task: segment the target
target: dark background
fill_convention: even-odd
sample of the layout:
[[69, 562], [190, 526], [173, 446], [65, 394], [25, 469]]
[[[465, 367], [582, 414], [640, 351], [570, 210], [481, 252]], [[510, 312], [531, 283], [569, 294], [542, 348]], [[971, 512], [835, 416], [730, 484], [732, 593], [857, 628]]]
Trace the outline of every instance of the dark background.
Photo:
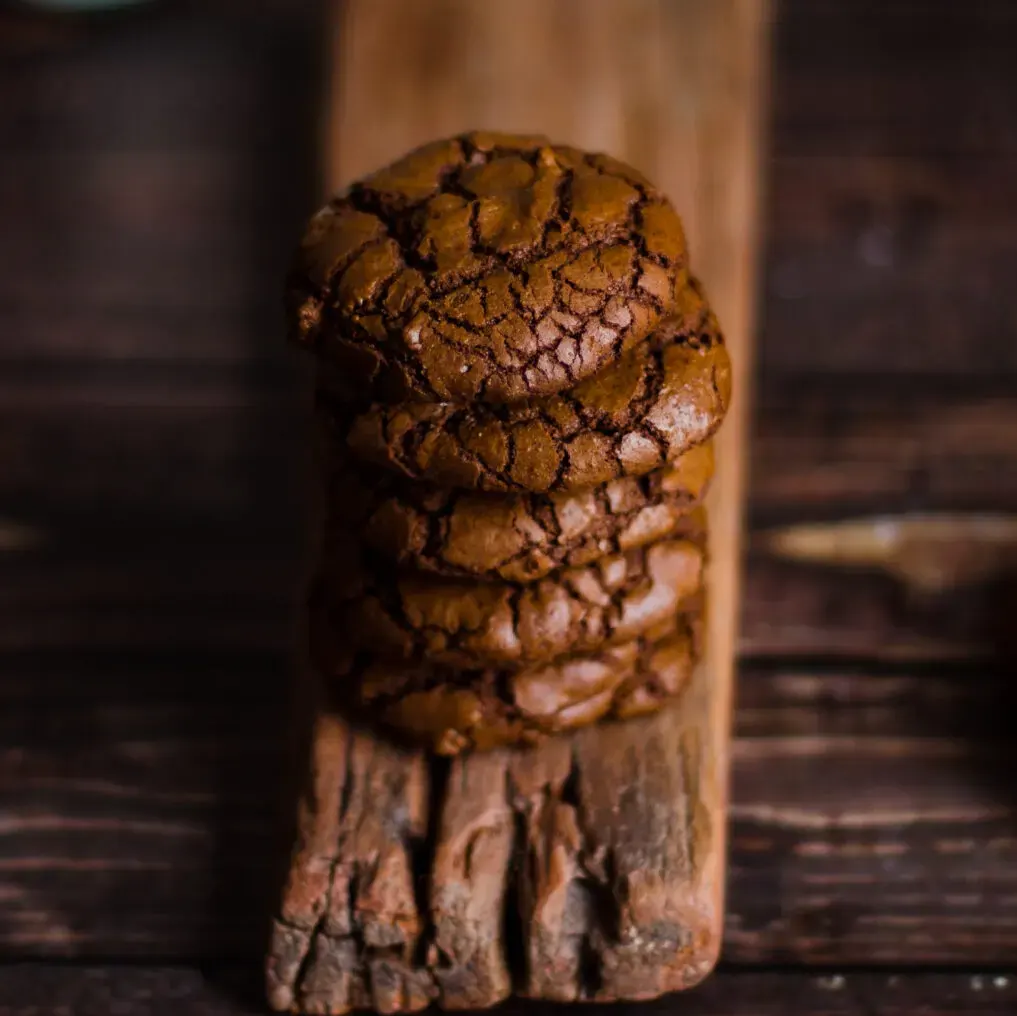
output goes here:
[[[301, 221], [316, 203], [316, 110], [323, 90], [322, 13], [316, 3], [166, 3], [115, 18], [55, 19], [0, 6], [0, 1013], [215, 1012], [257, 1011], [257, 962], [276, 876], [272, 863], [284, 746], [285, 679], [299, 538], [301, 363], [283, 342], [279, 281]], [[780, 0], [774, 34], [772, 105], [765, 149], [764, 246], [754, 399], [725, 967], [692, 997], [660, 1004], [691, 1012], [1017, 1012], [1017, 811], [1012, 786], [1017, 535], [1017, 6], [1012, 0]], [[838, 565], [835, 521], [934, 514], [947, 536], [919, 532], [906, 554], [878, 555], [864, 567]], [[796, 563], [783, 551], [805, 524], [821, 524], [819, 562]]]

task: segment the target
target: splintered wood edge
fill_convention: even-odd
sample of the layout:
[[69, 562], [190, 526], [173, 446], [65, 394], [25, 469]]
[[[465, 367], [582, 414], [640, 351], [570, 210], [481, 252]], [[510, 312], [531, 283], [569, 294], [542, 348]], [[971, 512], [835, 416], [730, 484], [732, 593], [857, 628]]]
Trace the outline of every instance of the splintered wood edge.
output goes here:
[[274, 926], [267, 970], [269, 1004], [281, 1010], [336, 1013], [365, 1007], [384, 1012], [417, 1011], [433, 1001], [448, 1009], [485, 1008], [512, 994], [557, 1001], [642, 999], [689, 987], [711, 969], [720, 940], [719, 883], [720, 782], [707, 724], [709, 674], [702, 668], [685, 698], [654, 717], [589, 729], [549, 741], [535, 750], [491, 752], [430, 765], [422, 754], [400, 750], [325, 713], [317, 715], [297, 840], [281, 909]]
[[[540, 999], [636, 1000], [691, 986], [709, 972], [719, 952], [723, 920], [723, 867], [745, 423], [757, 236], [758, 139], [768, 7], [766, 0], [598, 0], [573, 23], [547, 0], [488, 3], [454, 0], [439, 20], [430, 7], [392, 0], [348, 0], [334, 23], [324, 165], [329, 191], [428, 140], [475, 127], [534, 130], [631, 161], [659, 183], [684, 215], [697, 274], [704, 279], [732, 350], [737, 398], [717, 441], [717, 473], [709, 500], [711, 525], [710, 604], [705, 656], [681, 699], [655, 717], [589, 729], [528, 752], [498, 752], [437, 764], [350, 729], [338, 718], [318, 713], [297, 841], [267, 961], [268, 994], [274, 1008], [338, 1014], [357, 1007], [392, 1012], [419, 1010], [434, 1000], [447, 1009], [484, 1008], [514, 993]], [[623, 116], [604, 116], [609, 92]], [[589, 56], [571, 60], [563, 78], [560, 55]]]

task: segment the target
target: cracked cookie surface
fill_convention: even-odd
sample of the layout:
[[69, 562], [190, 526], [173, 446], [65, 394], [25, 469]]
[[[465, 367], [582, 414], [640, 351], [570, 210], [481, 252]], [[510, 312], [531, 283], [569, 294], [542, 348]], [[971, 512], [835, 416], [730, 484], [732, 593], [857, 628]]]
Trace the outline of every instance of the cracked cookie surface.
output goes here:
[[530, 584], [445, 579], [416, 572], [397, 574], [365, 564], [361, 550], [350, 542], [336, 548], [310, 599], [312, 655], [325, 673], [334, 673], [360, 651], [385, 659], [414, 660], [464, 668], [518, 666], [547, 662], [570, 652], [587, 652], [634, 639], [673, 616], [682, 600], [701, 589], [705, 549], [693, 539], [673, 539], [620, 554], [609, 555], [585, 567], [565, 569]]
[[700, 651], [702, 621], [701, 596], [695, 595], [682, 603], [681, 612], [640, 638], [588, 654], [578, 654], [540, 666], [516, 671], [484, 670], [443, 671], [439, 668], [373, 661], [347, 676], [337, 693], [347, 705], [370, 715], [383, 725], [446, 756], [466, 750], [487, 750], [504, 745], [537, 743], [545, 737], [609, 718], [624, 719], [652, 712], [684, 690]]
[[444, 489], [365, 472], [346, 462], [333, 468], [327, 499], [331, 509], [323, 545], [323, 561], [328, 562], [331, 542], [357, 536], [380, 557], [404, 570], [411, 569], [452, 577], [493, 579], [522, 583], [538, 580], [560, 567], [578, 567], [610, 554], [630, 551], [671, 535], [704, 533], [706, 523], [700, 503], [713, 473], [713, 448], [710, 442], [691, 449], [669, 466], [642, 477], [623, 477], [583, 491], [554, 494], [496, 495]]
[[687, 250], [680, 220], [670, 202], [636, 170], [612, 158], [550, 143], [546, 138], [475, 132], [424, 146], [353, 185], [319, 211], [308, 223], [288, 280], [287, 302], [291, 336], [337, 366], [350, 381], [369, 386], [380, 401], [506, 402], [561, 391], [603, 369], [652, 331], [687, 282]]
[[644, 342], [606, 370], [559, 394], [507, 405], [436, 403], [377, 404], [352, 418], [345, 441], [354, 457], [406, 477], [448, 487], [496, 492], [507, 491], [549, 492], [581, 490], [621, 476], [646, 475], [709, 438], [721, 423], [731, 398], [730, 362], [715, 320], [698, 286], [688, 286], [670, 317]]

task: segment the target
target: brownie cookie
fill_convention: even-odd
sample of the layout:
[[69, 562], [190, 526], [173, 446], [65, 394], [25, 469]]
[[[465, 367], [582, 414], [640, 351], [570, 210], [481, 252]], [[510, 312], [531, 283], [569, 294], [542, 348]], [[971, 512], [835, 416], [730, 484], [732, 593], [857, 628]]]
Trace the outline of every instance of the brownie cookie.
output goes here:
[[690, 539], [665, 540], [624, 554], [610, 555], [584, 567], [563, 570], [531, 584], [444, 579], [415, 572], [397, 575], [365, 566], [358, 548], [350, 545], [344, 561], [336, 552], [312, 597], [311, 633], [315, 656], [325, 671], [330, 654], [364, 651], [385, 659], [422, 660], [458, 668], [520, 666], [549, 661], [569, 652], [586, 652], [633, 639], [672, 616], [682, 600], [700, 590], [705, 555], [702, 545]]
[[685, 289], [682, 304], [647, 340], [608, 369], [563, 393], [510, 405], [410, 403], [399, 406], [376, 405], [352, 420], [346, 442], [353, 456], [409, 478], [453, 488], [537, 493], [580, 490], [622, 476], [645, 475], [710, 437], [722, 421], [730, 399], [730, 364], [716, 321], [697, 288]]
[[497, 578], [519, 583], [538, 580], [557, 568], [584, 565], [606, 555], [631, 550], [671, 535], [700, 533], [706, 528], [700, 504], [713, 472], [713, 448], [710, 442], [691, 449], [669, 466], [642, 477], [624, 477], [584, 491], [557, 494], [495, 495], [450, 490], [404, 482], [392, 476], [367, 473], [347, 463], [334, 469], [327, 499], [332, 508], [325, 539], [325, 560], [331, 540], [354, 534], [383, 559], [401, 567], [454, 577]]
[[468, 749], [484, 750], [517, 743], [533, 744], [549, 734], [570, 730], [606, 718], [622, 719], [651, 712], [683, 691], [698, 655], [702, 612], [698, 596], [683, 604], [683, 612], [647, 637], [586, 655], [576, 655], [543, 666], [516, 671], [479, 670], [450, 672], [424, 666], [413, 668], [374, 661], [348, 674], [337, 691], [344, 702], [416, 742], [425, 744], [440, 754], [453, 755]]
[[350, 187], [310, 219], [287, 284], [287, 306], [294, 340], [339, 365], [349, 380], [370, 387], [381, 401], [505, 402], [562, 391], [614, 362], [655, 327], [687, 280], [687, 252], [680, 220], [669, 201], [638, 172], [617, 160], [550, 143], [547, 139], [475, 132], [424, 146]]

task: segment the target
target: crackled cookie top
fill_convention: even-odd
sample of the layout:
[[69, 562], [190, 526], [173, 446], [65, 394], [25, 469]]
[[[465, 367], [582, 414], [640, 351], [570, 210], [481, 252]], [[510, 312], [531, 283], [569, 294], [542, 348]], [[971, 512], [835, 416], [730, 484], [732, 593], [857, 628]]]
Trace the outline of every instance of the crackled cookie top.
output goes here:
[[353, 533], [382, 559], [406, 570], [418, 570], [452, 577], [499, 578], [522, 584], [540, 579], [557, 568], [582, 566], [605, 556], [638, 548], [671, 535], [704, 532], [706, 523], [700, 503], [713, 472], [713, 450], [710, 442], [690, 450], [669, 466], [642, 477], [623, 477], [583, 491], [555, 494], [494, 495], [452, 490], [407, 482], [391, 475], [355, 468], [351, 462], [336, 463], [328, 482], [329, 510], [322, 555], [327, 562], [331, 543]]
[[357, 457], [404, 476], [454, 488], [502, 491], [552, 492], [580, 490], [622, 476], [641, 476], [666, 464], [709, 437], [721, 423], [731, 398], [730, 362], [717, 322], [697, 285], [685, 287], [677, 304], [650, 337], [612, 366], [564, 392], [509, 405], [434, 403], [376, 404], [358, 415], [349, 426], [347, 441], [350, 451]]
[[368, 386], [380, 401], [504, 402], [562, 391], [614, 361], [653, 329], [686, 282], [687, 256], [681, 223], [671, 204], [639, 173], [615, 159], [549, 143], [546, 138], [473, 133], [426, 145], [359, 182], [320, 210], [308, 224], [288, 284], [288, 305], [293, 337], [335, 363], [349, 382]]
[[674, 615], [679, 603], [699, 590], [703, 578], [704, 552], [700, 543], [690, 538], [666, 540], [623, 554], [610, 555], [582, 568], [564, 569], [531, 584], [444, 579], [415, 572], [401, 574], [381, 573], [364, 564], [360, 548], [351, 542], [331, 555], [311, 602], [311, 641], [320, 645], [338, 639], [347, 653], [365, 652], [379, 658], [428, 661], [452, 667], [491, 667], [525, 665], [553, 660], [569, 652], [587, 652], [636, 638]]
[[421, 742], [440, 754], [453, 755], [468, 749], [485, 750], [507, 744], [536, 743], [546, 736], [610, 717], [621, 719], [653, 712], [685, 689], [698, 654], [702, 623], [702, 606], [695, 598], [682, 604], [682, 610], [651, 635], [591, 654], [579, 654], [538, 667], [518, 671], [478, 670], [451, 672], [423, 664], [414, 666], [375, 660], [352, 666], [352, 670], [326, 673], [338, 702], [370, 716], [414, 742]]

